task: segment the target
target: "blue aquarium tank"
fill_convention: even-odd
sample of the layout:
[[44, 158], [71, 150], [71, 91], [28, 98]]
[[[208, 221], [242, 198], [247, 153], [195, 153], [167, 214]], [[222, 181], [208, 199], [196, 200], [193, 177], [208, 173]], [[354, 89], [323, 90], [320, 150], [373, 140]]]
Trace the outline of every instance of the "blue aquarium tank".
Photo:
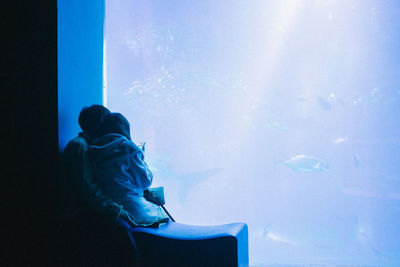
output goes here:
[[395, 0], [278, 0], [171, 1], [153, 0], [107, 0], [105, 7], [105, 73], [106, 105], [113, 111], [123, 113], [130, 121], [133, 140], [138, 143], [146, 142], [145, 158], [154, 174], [153, 186], [164, 186], [167, 209], [178, 222], [195, 225], [216, 225], [234, 222], [247, 222], [249, 229], [249, 254], [251, 266], [400, 266], [400, 2]]

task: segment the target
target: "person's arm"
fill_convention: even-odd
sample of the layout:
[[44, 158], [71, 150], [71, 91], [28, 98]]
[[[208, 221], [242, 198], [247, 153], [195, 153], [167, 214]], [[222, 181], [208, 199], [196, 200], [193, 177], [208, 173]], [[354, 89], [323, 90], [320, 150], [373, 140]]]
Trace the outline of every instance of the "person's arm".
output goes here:
[[132, 163], [133, 168], [131, 168], [132, 176], [135, 177], [135, 180], [138, 186], [143, 189], [147, 189], [152, 184], [153, 176], [153, 175], [148, 166], [144, 160], [144, 155], [141, 149], [137, 150], [138, 151], [133, 152], [131, 159], [133, 164]]

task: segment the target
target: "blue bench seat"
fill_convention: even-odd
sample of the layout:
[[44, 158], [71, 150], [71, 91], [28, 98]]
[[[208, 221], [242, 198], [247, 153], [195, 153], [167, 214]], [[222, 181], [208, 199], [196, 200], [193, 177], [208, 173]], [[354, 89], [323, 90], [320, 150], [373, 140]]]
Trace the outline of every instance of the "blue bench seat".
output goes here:
[[134, 227], [130, 229], [132, 236], [133, 236], [142, 259], [142, 263], [144, 267], [151, 266], [172, 266], [176, 267], [181, 266], [191, 266], [195, 267], [200, 266], [227, 266], [231, 267], [238, 266], [248, 266], [248, 229], [246, 223], [235, 223], [213, 226], [199, 226], [182, 224], [173, 222], [170, 222], [157, 228]]

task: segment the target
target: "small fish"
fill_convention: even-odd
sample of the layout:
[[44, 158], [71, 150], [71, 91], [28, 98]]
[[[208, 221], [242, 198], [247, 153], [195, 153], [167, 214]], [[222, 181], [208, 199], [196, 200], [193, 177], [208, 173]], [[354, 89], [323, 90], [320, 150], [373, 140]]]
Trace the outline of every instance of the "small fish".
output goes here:
[[337, 145], [338, 144], [348, 141], [348, 137], [342, 137], [344, 138], [339, 138], [332, 140], [333, 143]]
[[359, 167], [360, 163], [360, 158], [359, 153], [358, 155], [357, 153], [353, 155], [353, 162], [355, 167]]
[[332, 102], [336, 101], [336, 95], [335, 97], [334, 93], [331, 93], [328, 97], [328, 102]]
[[[305, 102], [309, 100], [308, 98], [302, 95], [298, 95], [300, 96], [296, 96], [296, 99], [299, 101]], [[400, 93], [399, 94], [400, 96]]]
[[209, 178], [219, 173], [224, 169], [222, 168], [212, 168], [214, 169], [209, 169], [200, 171], [196, 171], [184, 174], [176, 174], [175, 177], [179, 182], [179, 187], [178, 191], [179, 197], [182, 202], [186, 200], [188, 192], [191, 189], [202, 182], [203, 182]]
[[286, 130], [289, 128], [286, 126], [284, 126], [280, 123], [275, 121], [274, 123], [273, 121], [273, 125], [278, 129], [282, 130]]
[[180, 201], [185, 201], [188, 193], [192, 188], [208, 179], [209, 178], [221, 172], [224, 168], [215, 168], [197, 171], [190, 172], [182, 174], [174, 170], [172, 163], [171, 155], [148, 155], [147, 160], [150, 169], [153, 173], [153, 175], [159, 179], [172, 180], [179, 181], [178, 186], [178, 193]]
[[321, 97], [318, 97], [318, 102], [322, 109], [323, 108], [325, 110], [331, 110], [331, 103]]
[[266, 237], [269, 231], [270, 225], [268, 224], [264, 226], [263, 232], [262, 236], [265, 237]]
[[264, 128], [271, 128], [269, 129], [273, 128], [285, 131], [288, 130], [288, 127], [283, 125], [280, 123], [276, 121], [275, 121], [271, 123], [268, 122], [264, 124]]
[[355, 105], [359, 104], [363, 102], [363, 98], [361, 97], [358, 98], [353, 101], [353, 102]]
[[329, 170], [329, 166], [327, 162], [319, 157], [306, 155], [302, 154], [304, 155], [298, 155], [293, 157], [288, 160], [284, 161], [283, 163], [294, 171], [297, 172], [325, 172]]

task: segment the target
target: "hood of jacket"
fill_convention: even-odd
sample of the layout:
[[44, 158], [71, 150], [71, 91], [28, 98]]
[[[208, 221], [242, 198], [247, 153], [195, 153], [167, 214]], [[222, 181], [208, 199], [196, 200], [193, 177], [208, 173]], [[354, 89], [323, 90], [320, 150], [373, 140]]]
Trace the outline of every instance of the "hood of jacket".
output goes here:
[[121, 134], [111, 133], [112, 134], [107, 134], [92, 140], [91, 144], [89, 147], [89, 154], [92, 160], [97, 162], [105, 160], [111, 158], [122, 156], [133, 153], [141, 150], [138, 146]]

